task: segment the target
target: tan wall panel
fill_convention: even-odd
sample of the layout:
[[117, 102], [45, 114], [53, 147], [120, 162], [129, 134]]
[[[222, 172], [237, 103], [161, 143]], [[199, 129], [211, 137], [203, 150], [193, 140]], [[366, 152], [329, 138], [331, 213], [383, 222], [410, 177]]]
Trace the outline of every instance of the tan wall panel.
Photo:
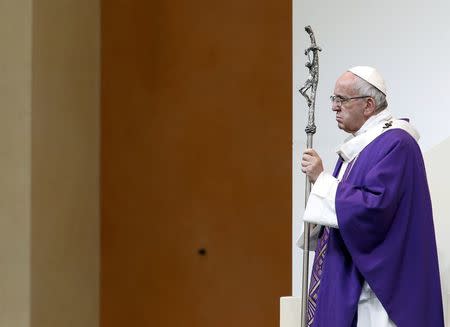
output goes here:
[[[291, 1], [219, 1], [175, 2], [133, 0], [129, 1], [103, 1], [102, 6], [102, 242], [101, 325], [105, 327], [124, 326], [273, 326], [278, 324], [278, 297], [290, 293], [291, 263]], [[208, 255], [200, 256], [196, 251], [205, 247]]]
[[1, 41], [0, 58], [0, 205], [0, 327], [28, 327], [30, 314], [29, 293], [30, 265], [29, 261], [30, 251], [30, 158], [31, 142], [30, 138], [31, 94], [30, 82], [31, 78], [31, 32], [32, 0], [5, 0], [0, 2], [0, 37]]
[[63, 326], [68, 327], [97, 327], [99, 322], [99, 153], [99, 137], [100, 13], [99, 2], [95, 0], [34, 0], [33, 5], [33, 58], [32, 105], [33, 109], [32, 124], [32, 209], [31, 304], [31, 327]]

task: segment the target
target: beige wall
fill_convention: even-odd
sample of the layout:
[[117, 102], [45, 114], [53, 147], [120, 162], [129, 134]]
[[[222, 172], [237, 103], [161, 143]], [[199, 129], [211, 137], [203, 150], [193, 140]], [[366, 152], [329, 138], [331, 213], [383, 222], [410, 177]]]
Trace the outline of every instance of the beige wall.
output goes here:
[[99, 1], [23, 0], [0, 0], [0, 74], [0, 315], [0, 327], [78, 326], [83, 327], [98, 326], [99, 242], [99, 24], [100, 17]]
[[0, 0], [0, 38], [1, 42], [0, 55], [0, 327], [28, 326], [30, 307], [29, 302], [30, 290], [29, 280], [30, 276], [30, 160], [30, 139], [31, 89], [30, 85], [31, 75], [31, 0]]
[[427, 171], [430, 190], [432, 199], [434, 220], [435, 225], [438, 251], [444, 304], [444, 311], [446, 315], [446, 325], [450, 324], [450, 239], [449, 235], [450, 231], [450, 202], [448, 199], [450, 180], [450, 175], [448, 172], [448, 166], [450, 151], [450, 138], [425, 153], [425, 160]]

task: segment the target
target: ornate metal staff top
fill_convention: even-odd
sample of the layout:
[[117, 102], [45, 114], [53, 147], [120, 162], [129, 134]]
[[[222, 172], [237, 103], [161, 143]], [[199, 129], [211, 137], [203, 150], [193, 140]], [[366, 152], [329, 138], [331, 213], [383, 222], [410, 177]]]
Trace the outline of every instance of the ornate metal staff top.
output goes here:
[[[305, 130], [307, 134], [315, 134], [316, 128], [314, 121], [315, 101], [317, 88], [318, 84], [319, 74], [319, 61], [318, 52], [322, 50], [321, 48], [317, 46], [314, 34], [310, 25], [305, 27], [305, 31], [309, 34], [311, 41], [311, 46], [305, 50], [305, 55], [309, 58], [305, 65], [309, 70], [309, 76], [305, 83], [303, 87], [300, 88], [299, 92], [306, 98], [309, 109], [308, 112], [308, 124]], [[313, 56], [311, 60], [311, 53], [313, 53]], [[310, 95], [306, 94], [310, 90]]]
[[[311, 44], [305, 51], [305, 55], [309, 58], [305, 65], [309, 70], [309, 75], [303, 87], [300, 88], [299, 92], [306, 98], [309, 109], [308, 110], [308, 122], [305, 131], [307, 134], [307, 148], [312, 148], [313, 135], [316, 133], [316, 127], [314, 122], [315, 104], [316, 93], [318, 84], [319, 74], [319, 63], [318, 52], [322, 50], [321, 48], [317, 46], [314, 34], [310, 26], [306, 26], [305, 29], [310, 36]], [[301, 322], [301, 327], [307, 327], [307, 316], [306, 316], [308, 301], [308, 281], [309, 261], [310, 223], [304, 222], [303, 243], [303, 259], [302, 282], [302, 299]], [[309, 196], [311, 188], [311, 184], [306, 177], [305, 190], [305, 207]]]

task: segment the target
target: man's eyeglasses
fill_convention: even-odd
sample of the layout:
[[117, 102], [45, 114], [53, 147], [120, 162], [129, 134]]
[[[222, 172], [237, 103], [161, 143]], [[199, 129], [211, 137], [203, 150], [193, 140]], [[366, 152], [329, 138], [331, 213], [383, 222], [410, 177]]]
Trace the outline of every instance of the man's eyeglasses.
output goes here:
[[367, 96], [349, 97], [350, 98], [335, 95], [331, 95], [330, 98], [331, 102], [336, 104], [336, 105], [340, 106], [345, 103], [351, 100], [356, 99], [367, 98], [371, 96]]

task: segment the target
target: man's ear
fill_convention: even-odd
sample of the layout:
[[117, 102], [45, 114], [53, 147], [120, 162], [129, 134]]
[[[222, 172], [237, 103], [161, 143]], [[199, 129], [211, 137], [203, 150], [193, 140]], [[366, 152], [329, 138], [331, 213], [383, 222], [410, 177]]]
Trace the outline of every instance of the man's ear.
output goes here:
[[371, 116], [375, 113], [376, 109], [376, 103], [374, 99], [370, 97], [366, 99], [366, 106], [364, 110], [364, 114], [366, 117], [370, 117]]

